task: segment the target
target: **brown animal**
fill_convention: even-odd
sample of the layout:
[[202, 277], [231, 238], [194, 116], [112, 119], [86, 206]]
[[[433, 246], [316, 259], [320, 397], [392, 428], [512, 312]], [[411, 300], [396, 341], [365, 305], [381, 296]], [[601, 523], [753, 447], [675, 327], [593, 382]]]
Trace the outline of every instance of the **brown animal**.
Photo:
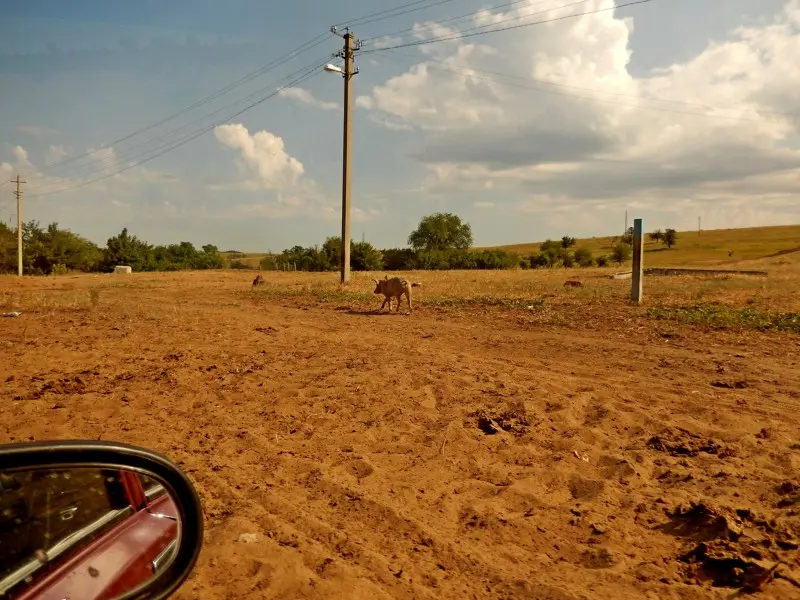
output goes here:
[[406, 295], [410, 315], [413, 311], [411, 297], [411, 289], [414, 287], [421, 287], [420, 283], [412, 283], [398, 277], [394, 277], [390, 280], [387, 275], [383, 280], [374, 279], [376, 286], [373, 294], [383, 294], [385, 298], [379, 310], [382, 310], [387, 303], [389, 304], [389, 312], [391, 312], [391, 302], [392, 298], [396, 298], [397, 302], [397, 307], [396, 312], [399, 312], [402, 294]]
[[264, 279], [261, 274], [258, 274], [256, 278], [254, 280], [252, 284], [253, 287], [263, 285], [266, 283]]
[[582, 282], [573, 280], [569, 280], [564, 283], [564, 287], [581, 287], [583, 286]]

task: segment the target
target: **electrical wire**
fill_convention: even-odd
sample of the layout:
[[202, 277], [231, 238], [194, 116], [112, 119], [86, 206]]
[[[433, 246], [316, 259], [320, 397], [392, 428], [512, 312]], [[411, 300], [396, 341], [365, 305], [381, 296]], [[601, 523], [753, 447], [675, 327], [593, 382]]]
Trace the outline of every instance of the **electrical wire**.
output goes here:
[[362, 50], [357, 54], [366, 54], [408, 47], [419, 46], [459, 39], [467, 38], [523, 28], [577, 17], [605, 12], [631, 6], [652, 2], [655, 0], [635, 0], [625, 3], [612, 6], [543, 20], [480, 31], [476, 30], [492, 27], [498, 24], [518, 20], [553, 10], [570, 7], [587, 1], [581, 0], [576, 2], [533, 14], [510, 18], [491, 24], [477, 27], [455, 34], [411, 42], [380, 48]]
[[[138, 158], [146, 153], [133, 153], [135, 149], [147, 146], [153, 142], [157, 142], [160, 140], [168, 140], [178, 134], [189, 129], [194, 125], [205, 121], [212, 116], [231, 109], [231, 107], [238, 103], [247, 102], [273, 88], [275, 84], [270, 84], [251, 93], [247, 96], [241, 99], [213, 111], [199, 118], [189, 122], [161, 135], [127, 148], [124, 152], [117, 156], [117, 162], [123, 162]], [[91, 170], [84, 176], [90, 176], [95, 172], [101, 172], [105, 169], [101, 169], [98, 171]], [[312, 64], [316, 65], [323, 59], [319, 59]], [[292, 73], [283, 79], [293, 77]], [[328, 58], [326, 55], [324, 62], [327, 62]]]
[[[433, 29], [444, 24], [457, 25], [456, 21], [462, 21], [467, 22], [472, 20], [479, 14], [486, 12], [494, 14], [501, 9], [510, 8], [518, 4], [530, 2], [530, 0], [513, 0], [502, 4], [492, 6], [478, 11], [474, 11], [434, 21], [417, 26], [412, 27], [377, 36], [373, 36], [365, 38], [361, 38], [362, 43], [367, 43], [371, 41], [383, 38], [393, 37], [412, 32], [417, 33]], [[530, 5], [531, 8], [555, 0], [540, 0]], [[549, 10], [554, 10], [560, 7], [555, 7]]]
[[160, 151], [153, 155], [108, 174], [74, 185], [55, 190], [32, 194], [28, 194], [26, 198], [36, 198], [75, 190], [117, 175], [155, 159], [189, 142], [257, 106], [280, 93], [282, 89], [294, 86], [319, 74], [325, 61], [312, 65], [312, 67], [300, 70], [303, 74], [297, 77], [285, 86], [279, 88], [254, 102], [219, 121], [198, 131], [174, 144]]
[[[424, 61], [445, 65], [444, 67], [426, 67], [435, 70], [453, 73], [541, 93], [569, 97], [602, 103], [639, 108], [669, 113], [739, 121], [762, 122], [761, 120], [727, 115], [721, 115], [680, 111], [646, 105], [621, 103], [611, 100], [532, 87], [529, 80], [523, 77], [492, 71], [483, 70], [468, 66], [455, 64], [427, 57]], [[747, 112], [755, 114], [794, 118], [800, 117], [800, 114], [786, 113], [748, 109], [713, 107], [708, 105], [683, 101], [660, 99], [574, 86], [539, 80], [535, 80], [536, 83], [607, 94], [639, 100], [675, 104], [699, 108], [707, 110], [723, 110]], [[517, 80], [521, 83], [514, 83], [495, 79], [487, 76], [483, 77], [476, 75], [472, 72]], [[415, 60], [418, 58], [392, 49], [386, 56], [399, 55]]]
[[71, 163], [117, 145], [178, 117], [183, 114], [224, 95], [236, 88], [270, 71], [297, 56], [319, 45], [327, 39], [330, 34], [326, 32], [315, 37], [293, 50], [253, 71], [187, 107], [183, 108], [172, 114], [148, 126], [135, 131], [99, 148], [71, 157], [49, 163], [38, 169], [42, 172]]
[[392, 8], [375, 12], [356, 19], [339, 23], [335, 25], [336, 28], [345, 27], [353, 27], [379, 21], [409, 13], [430, 8], [453, 1], [454, 0], [437, 0], [430, 4], [422, 6], [418, 6], [432, 1], [430, 0], [417, 0]]

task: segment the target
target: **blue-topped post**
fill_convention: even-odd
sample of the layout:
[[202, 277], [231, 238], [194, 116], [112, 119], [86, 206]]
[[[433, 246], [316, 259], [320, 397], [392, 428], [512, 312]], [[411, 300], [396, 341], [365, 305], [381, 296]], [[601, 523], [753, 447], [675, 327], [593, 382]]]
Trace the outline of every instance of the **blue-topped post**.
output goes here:
[[638, 304], [642, 303], [643, 297], [643, 220], [640, 218], [634, 219], [633, 234], [632, 280], [631, 301]]

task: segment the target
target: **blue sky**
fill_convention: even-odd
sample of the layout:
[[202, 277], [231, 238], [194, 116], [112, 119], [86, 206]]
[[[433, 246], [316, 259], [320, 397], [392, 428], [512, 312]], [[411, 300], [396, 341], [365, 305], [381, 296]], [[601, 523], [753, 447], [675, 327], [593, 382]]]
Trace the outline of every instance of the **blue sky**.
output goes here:
[[[800, 62], [800, 2], [775, 0], [665, 0], [508, 31], [393, 51], [380, 51], [382, 46], [431, 37], [501, 20], [518, 24], [610, 7], [612, 0], [542, 0], [428, 1], [414, 5], [421, 10], [353, 27], [368, 51], [357, 60], [353, 179], [353, 236], [384, 246], [400, 246], [421, 217], [441, 209], [457, 213], [471, 223], [479, 246], [529, 241], [548, 237], [601, 235], [619, 230], [625, 213], [646, 218], [646, 227], [692, 228], [701, 214], [706, 228], [798, 222], [795, 198], [800, 186]], [[222, 96], [129, 139], [82, 157], [199, 101], [322, 33], [332, 24], [401, 5], [404, 0], [268, 3], [262, 1], [142, 0], [135, 2], [5, 0], [0, 6], [0, 170], [4, 181], [19, 172], [28, 180], [24, 217], [58, 223], [101, 243], [124, 227], [156, 244], [186, 240], [248, 251], [279, 250], [293, 245], [319, 243], [339, 230], [341, 159], [341, 79], [323, 72], [174, 150], [140, 165], [135, 163], [234, 112], [250, 94], [274, 91], [285, 77], [339, 49], [342, 41], [331, 34], [323, 43]], [[15, 218], [11, 184], [0, 182], [0, 219]], [[381, 36], [416, 26], [424, 28], [386, 41]], [[83, 183], [129, 166], [124, 172], [87, 186]], [[453, 17], [496, 6], [468, 20]], [[47, 165], [77, 156], [59, 167]]]

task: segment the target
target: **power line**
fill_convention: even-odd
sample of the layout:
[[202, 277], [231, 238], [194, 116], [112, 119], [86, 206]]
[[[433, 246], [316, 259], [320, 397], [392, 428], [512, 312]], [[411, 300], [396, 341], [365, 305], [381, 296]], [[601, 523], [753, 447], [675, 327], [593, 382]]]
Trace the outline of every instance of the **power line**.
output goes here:
[[151, 156], [129, 165], [112, 173], [68, 187], [29, 196], [30, 199], [75, 190], [122, 173], [159, 157], [189, 142], [249, 110], [254, 107], [277, 95], [281, 90], [302, 82], [320, 73], [324, 60], [310, 68], [302, 69], [304, 73], [286, 85], [265, 96], [221, 120], [166, 148]]
[[259, 68], [247, 74], [238, 80], [231, 83], [208, 96], [148, 126], [135, 131], [97, 149], [86, 152], [82, 154], [49, 163], [40, 168], [41, 172], [52, 168], [62, 166], [92, 155], [105, 149], [119, 144], [165, 123], [210, 101], [220, 97], [232, 90], [270, 71], [291, 59], [319, 45], [327, 39], [329, 34], [326, 32], [315, 37], [293, 50]]
[[[533, 26], [588, 15], [651, 2], [655, 0], [635, 0], [626, 3], [604, 8], [595, 9], [588, 11], [546, 19], [530, 23], [519, 24], [482, 31], [475, 30], [492, 27], [500, 23], [518, 20], [557, 9], [552, 9], [529, 15], [511, 18], [491, 24], [474, 28], [455, 34], [411, 42], [380, 48], [369, 49], [361, 51], [362, 54], [372, 53], [408, 47], [425, 45], [458, 39], [463, 39], [483, 35]], [[586, 2], [586, 0], [580, 0], [571, 4], [564, 5], [556, 8], [565, 8]]]
[[[452, 22], [461, 20], [468, 21], [473, 19], [479, 14], [483, 12], [488, 12], [491, 14], [498, 14], [494, 11], [505, 8], [509, 8], [518, 4], [528, 2], [531, 0], [513, 0], [502, 4], [493, 6], [483, 9], [435, 21], [416, 27], [412, 27], [378, 36], [367, 37], [362, 40], [364, 43], [381, 38], [396, 36], [406, 33], [413, 32], [420, 32], [433, 29], [438, 26], [448, 23], [452, 25], [457, 24]], [[554, 1], [552, 0], [540, 0], [530, 5], [532, 7]], [[560, 7], [555, 7], [549, 10], [554, 10]]]
[[[231, 109], [234, 105], [249, 101], [272, 89], [275, 84], [271, 84], [253, 92], [241, 99], [217, 109], [207, 114], [163, 134], [130, 147], [116, 157], [118, 162], [122, 162], [136, 159], [147, 154], [150, 151], [138, 152], [133, 152], [138, 148], [142, 148], [154, 142], [158, 142], [163, 146], [164, 142], [168, 145], [170, 139], [183, 132], [190, 129], [193, 125], [201, 123], [211, 117], [224, 111]], [[85, 176], [90, 176], [94, 173], [102, 172], [104, 168], [98, 170], [92, 169], [85, 173]], [[292, 78], [296, 72], [286, 76], [284, 79]], [[312, 64], [316, 66], [322, 59], [319, 59]], [[158, 144], [155, 149], [159, 148]]]
[[[639, 108], [669, 113], [737, 121], [761, 123], [761, 120], [727, 115], [720, 115], [674, 110], [647, 105], [623, 103], [611, 100], [549, 90], [521, 84], [529, 80], [521, 77], [492, 71], [483, 70], [463, 65], [457, 65], [426, 57], [425, 62], [433, 62], [450, 67], [428, 67], [434, 70], [453, 73], [484, 80], [541, 93], [569, 97], [602, 103]], [[726, 110], [738, 110], [760, 114], [765, 114], [777, 116], [796, 117], [800, 115], [788, 113], [776, 113], [744, 109], [723, 108], [687, 102], [666, 100], [617, 93], [565, 85], [561, 87], [573, 88], [611, 94], [640, 100], [679, 104], [707, 109]], [[499, 80], [486, 76], [482, 77], [469, 71], [519, 80], [520, 83]], [[557, 86], [561, 86], [561, 84], [537, 80], [536, 82]], [[396, 51], [386, 55], [399, 54], [411, 58], [416, 58]], [[460, 66], [467, 70], [460, 70], [453, 68]]]
[[429, 8], [449, 2], [454, 0], [437, 0], [430, 4], [423, 6], [418, 6], [430, 2], [432, 0], [414, 0], [414, 1], [392, 8], [379, 11], [351, 20], [335, 24], [336, 29], [345, 26], [350, 27], [374, 22]]

